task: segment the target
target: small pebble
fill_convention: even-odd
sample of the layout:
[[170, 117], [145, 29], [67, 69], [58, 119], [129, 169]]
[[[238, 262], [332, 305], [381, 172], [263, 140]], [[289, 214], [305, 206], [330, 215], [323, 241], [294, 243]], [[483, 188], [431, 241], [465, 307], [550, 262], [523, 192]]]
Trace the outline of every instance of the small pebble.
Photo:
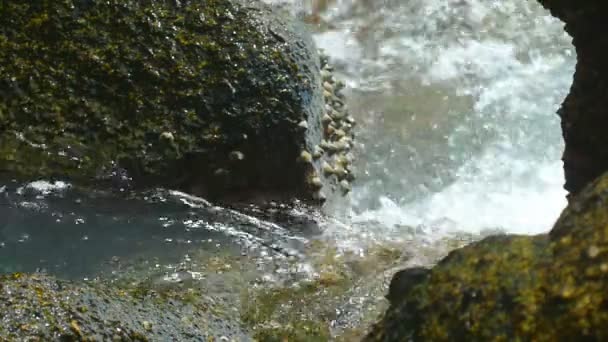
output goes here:
[[321, 74], [322, 79], [324, 82], [327, 81], [329, 82], [332, 78], [332, 73], [326, 70], [321, 70], [320, 74]]
[[321, 168], [323, 172], [326, 176], [334, 173], [334, 170], [329, 163], [325, 162], [324, 161]]
[[238, 151], [232, 151], [229, 155], [229, 159], [232, 161], [241, 161], [245, 159], [245, 155], [242, 152]]
[[326, 81], [326, 82], [323, 83], [323, 86], [325, 90], [331, 93], [334, 93], [334, 88], [330, 83]]
[[219, 168], [215, 170], [214, 175], [217, 176], [224, 176], [229, 174], [229, 171], [225, 169], [221, 168]]
[[334, 136], [338, 138], [339, 139], [345, 138], [346, 137], [346, 133], [342, 129], [338, 129], [333, 132]]
[[322, 180], [318, 177], [313, 177], [310, 182], [310, 185], [317, 189], [317, 190], [322, 188], [323, 186]]
[[356, 179], [355, 175], [355, 171], [356, 172], [352, 166], [350, 169], [350, 170], [347, 175], [346, 178], [349, 182], [352, 182]]
[[340, 186], [342, 191], [344, 195], [351, 191], [351, 187], [349, 182], [347, 180], [343, 180], [340, 182]]
[[345, 151], [350, 150], [350, 144], [349, 144], [343, 140], [341, 140], [332, 144], [331, 149], [331, 150], [335, 152], [340, 151]]
[[143, 321], [143, 326], [146, 331], [151, 331], [152, 329], [152, 323], [151, 323], [148, 321]]
[[336, 158], [336, 163], [345, 167], [349, 164], [350, 164], [348, 158], [347, 159], [346, 155], [341, 155]]
[[160, 136], [161, 139], [170, 141], [174, 141], [174, 135], [170, 132], [162, 132]]
[[300, 127], [307, 130], [309, 127], [308, 128], [308, 123], [304, 120], [302, 121], [297, 125]]
[[344, 112], [333, 109], [331, 112], [330, 116], [334, 119], [337, 120], [342, 120], [345, 116]]
[[347, 171], [345, 170], [343, 166], [339, 165], [336, 165], [334, 168], [334, 173], [341, 179], [347, 175]]
[[313, 194], [313, 199], [317, 200], [318, 201], [324, 202], [327, 198], [325, 194], [321, 191], [318, 191]]
[[[350, 149], [350, 145], [352, 144], [352, 138], [351, 138], [347, 136], [342, 136], [339, 140], [338, 142], [341, 143], [347, 144], [349, 147]], [[339, 132], [336, 132], [336, 136], [338, 133]]]
[[345, 88], [345, 83], [343, 81], [339, 80], [338, 80], [335, 85], [336, 92], [337, 91], [339, 91]]
[[323, 124], [328, 124], [332, 122], [333, 122], [333, 120], [330, 115], [329, 116], [326, 112], [326, 115], [325, 113], [321, 120]]
[[313, 153], [313, 157], [314, 159], [318, 159], [323, 155], [325, 151], [319, 146], [315, 146], [314, 149]]
[[300, 162], [307, 163], [311, 163], [313, 159], [311, 154], [307, 151], [303, 150], [300, 155], [299, 160]]
[[597, 257], [600, 253], [600, 249], [597, 246], [593, 245], [589, 247], [587, 253], [589, 258], [593, 259]]
[[329, 142], [325, 140], [322, 140], [320, 144], [319, 143], [319, 147], [320, 147], [324, 150], [329, 150], [331, 146]]

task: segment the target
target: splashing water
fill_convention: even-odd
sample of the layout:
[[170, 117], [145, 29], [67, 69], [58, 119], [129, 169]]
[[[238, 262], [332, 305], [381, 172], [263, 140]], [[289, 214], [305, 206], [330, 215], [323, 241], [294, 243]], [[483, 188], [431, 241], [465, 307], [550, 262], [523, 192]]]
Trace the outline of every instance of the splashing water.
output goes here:
[[[315, 36], [317, 44], [330, 55], [350, 86], [351, 113], [362, 123], [359, 132], [358, 184], [354, 189], [349, 207], [345, 209], [352, 222], [361, 226], [372, 224], [377, 235], [392, 239], [404, 231], [398, 227], [413, 227], [430, 239], [463, 232], [477, 234], [488, 230], [532, 234], [548, 231], [565, 203], [560, 155], [563, 147], [558, 117], [555, 113], [571, 84], [575, 61], [570, 39], [564, 32], [562, 24], [534, 1], [514, 0], [503, 2], [469, 0], [435, 1], [383, 1], [344, 0], [336, 2], [321, 15], [321, 24]], [[306, 4], [295, 4], [294, 11], [301, 14], [311, 9]], [[375, 233], [366, 227], [366, 235]]]
[[[239, 305], [241, 290], [278, 286], [291, 293], [297, 305], [290, 306], [292, 298], [287, 296], [271, 320], [288, 317], [283, 310], [295, 309], [297, 322], [306, 316], [329, 322], [334, 332], [350, 327], [366, 327], [381, 310], [379, 304], [393, 272], [404, 265], [429, 265], [453, 248], [492, 232], [534, 234], [548, 231], [565, 203], [560, 156], [563, 146], [556, 110], [570, 87], [576, 57], [562, 26], [534, 1], [430, 0], [304, 0], [264, 0], [273, 4], [281, 4], [317, 23], [311, 26], [317, 45], [330, 55], [338, 77], [347, 82], [350, 113], [357, 118], [357, 179], [349, 200], [327, 205], [328, 218], [310, 208], [280, 204], [265, 211], [255, 207], [223, 208], [188, 194], [161, 189], [117, 199], [110, 193], [83, 192], [67, 183], [38, 181], [28, 184], [0, 184], [0, 273], [41, 269], [70, 278], [110, 277], [129, 281], [149, 278], [160, 285], [189, 276], [214, 297], [231, 292], [230, 307]], [[293, 284], [316, 280], [321, 284], [314, 296]], [[280, 219], [289, 208], [289, 219]]]

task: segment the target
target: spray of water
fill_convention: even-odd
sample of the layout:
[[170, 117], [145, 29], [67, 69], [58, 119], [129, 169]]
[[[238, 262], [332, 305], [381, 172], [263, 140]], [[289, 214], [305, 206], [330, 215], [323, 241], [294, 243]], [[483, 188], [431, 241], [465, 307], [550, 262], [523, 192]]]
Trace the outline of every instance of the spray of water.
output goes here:
[[[372, 225], [379, 236], [392, 236], [386, 233], [405, 227], [429, 236], [439, 237], [460, 232], [476, 234], [489, 230], [531, 234], [547, 231], [565, 204], [560, 156], [563, 146], [556, 109], [566, 94], [571, 81], [575, 60], [569, 38], [560, 23], [533, 1], [515, 0], [504, 2], [469, 0], [435, 1], [383, 1], [344, 0], [334, 2], [321, 17], [322, 27], [315, 35], [317, 44], [333, 57], [334, 62], [350, 86], [352, 111], [362, 124], [359, 135], [359, 180], [347, 210], [351, 222], [360, 226]], [[295, 6], [295, 12], [304, 13], [312, 8], [308, 3]]]

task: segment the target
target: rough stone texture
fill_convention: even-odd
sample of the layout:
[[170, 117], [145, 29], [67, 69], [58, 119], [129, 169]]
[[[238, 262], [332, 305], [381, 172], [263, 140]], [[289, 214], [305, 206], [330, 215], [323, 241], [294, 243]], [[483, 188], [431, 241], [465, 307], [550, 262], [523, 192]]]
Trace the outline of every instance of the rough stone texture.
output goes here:
[[604, 35], [605, 19], [608, 12], [608, 3], [600, 1], [538, 0], [555, 16], [564, 22], [566, 31], [572, 36], [577, 55], [577, 65], [571, 90], [558, 112], [561, 118], [563, 134], [566, 144], [566, 148], [563, 157], [566, 180], [565, 188], [572, 193], [578, 193], [583, 187], [608, 169], [608, 137], [602, 129], [608, 125], [608, 65], [608, 36]]
[[224, 340], [247, 341], [251, 339], [239, 324], [235, 323], [228, 318], [215, 315], [197, 302], [198, 296], [194, 295], [190, 298], [170, 298], [146, 291], [121, 290], [97, 283], [78, 285], [61, 281], [45, 275], [31, 275], [15, 274], [0, 276], [0, 340], [5, 341], [219, 341]]
[[392, 292], [390, 309], [367, 337], [366, 341], [510, 341], [514, 340], [531, 341], [602, 341], [608, 339], [608, 229], [608, 172], [578, 194], [563, 213], [550, 234], [533, 237], [507, 236], [492, 237], [452, 252], [430, 271], [428, 278], [420, 277], [417, 283], [402, 287], [391, 284], [391, 288], [401, 289], [400, 293]]
[[70, 0], [29, 2], [8, 0], [0, 4], [0, 146], [0, 179], [61, 178], [84, 184], [114, 182], [123, 187], [132, 183], [137, 186], [157, 185], [177, 188], [212, 197], [235, 193], [280, 193], [286, 196], [312, 197], [316, 190], [309, 183], [310, 165], [296, 161], [302, 150], [311, 150], [320, 140], [298, 126], [301, 121], [320, 122], [324, 104], [319, 73], [319, 60], [311, 40], [296, 23], [256, 1], [218, 0], [190, 1], [124, 1]]

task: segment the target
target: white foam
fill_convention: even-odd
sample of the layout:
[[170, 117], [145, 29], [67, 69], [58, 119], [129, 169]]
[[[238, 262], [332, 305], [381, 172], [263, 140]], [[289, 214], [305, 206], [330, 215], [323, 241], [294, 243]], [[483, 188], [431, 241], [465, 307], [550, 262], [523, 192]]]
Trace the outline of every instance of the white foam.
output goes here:
[[[418, 227], [440, 238], [453, 233], [465, 232], [479, 234], [488, 229], [496, 229], [518, 234], [536, 234], [546, 232], [566, 205], [565, 192], [561, 187], [562, 181], [561, 163], [557, 162], [538, 165], [535, 175], [527, 175], [529, 169], [525, 162], [508, 161], [512, 167], [513, 173], [504, 175], [505, 167], [501, 170], [492, 169], [490, 165], [498, 165], [506, 161], [497, 156], [489, 154], [482, 160], [488, 167], [483, 174], [469, 174], [441, 191], [421, 200], [401, 205], [385, 197], [380, 198], [380, 208], [353, 215], [353, 222], [362, 222], [378, 220], [386, 227], [405, 226]], [[535, 178], [525, 180], [531, 176]]]
[[339, 61], [343, 63], [352, 64], [358, 63], [361, 58], [361, 48], [359, 44], [349, 32], [339, 31], [328, 31], [314, 36], [315, 42], [318, 48], [322, 49], [331, 54], [333, 61]]
[[44, 196], [53, 193], [63, 192], [71, 187], [71, 184], [67, 183], [63, 181], [57, 181], [51, 182], [43, 180], [40, 180], [29, 183], [26, 185], [17, 189], [17, 194], [32, 193], [42, 195]]
[[[361, 178], [352, 195], [355, 211], [351, 211], [351, 220], [362, 240], [386, 236], [390, 238], [403, 226], [419, 227], [416, 231], [434, 239], [457, 232], [479, 233], [488, 229], [501, 229], [511, 233], [534, 234], [548, 231], [566, 203], [560, 154], [563, 147], [558, 118], [555, 112], [570, 87], [575, 60], [561, 24], [536, 3], [523, 0], [512, 0], [500, 3], [476, 0], [460, 1], [413, 0], [406, 2], [388, 1], [376, 6], [376, 10], [344, 19], [348, 9], [327, 17], [338, 29], [315, 36], [316, 40], [332, 57], [345, 64], [350, 86], [362, 90], [390, 89], [385, 86], [418, 76], [430, 90], [437, 84], [473, 98], [471, 112], [462, 114], [462, 124], [447, 137], [446, 157], [461, 162], [461, 167], [453, 172], [454, 178], [437, 181], [448, 184], [444, 188], [407, 202], [391, 199], [372, 186], [383, 180]], [[408, 166], [412, 162], [405, 159], [400, 169], [389, 169], [384, 172], [388, 177], [401, 177], [404, 173], [413, 172]], [[360, 203], [370, 203], [369, 198], [378, 198], [379, 207], [366, 208]], [[476, 138], [480, 128], [492, 138]], [[370, 47], [362, 44], [371, 42], [377, 54], [368, 54]], [[468, 144], [482, 146], [481, 151], [466, 148]], [[367, 158], [365, 150], [358, 157]], [[416, 113], [416, 117], [423, 117], [425, 113]], [[353, 9], [357, 6], [356, 2], [350, 2]]]

